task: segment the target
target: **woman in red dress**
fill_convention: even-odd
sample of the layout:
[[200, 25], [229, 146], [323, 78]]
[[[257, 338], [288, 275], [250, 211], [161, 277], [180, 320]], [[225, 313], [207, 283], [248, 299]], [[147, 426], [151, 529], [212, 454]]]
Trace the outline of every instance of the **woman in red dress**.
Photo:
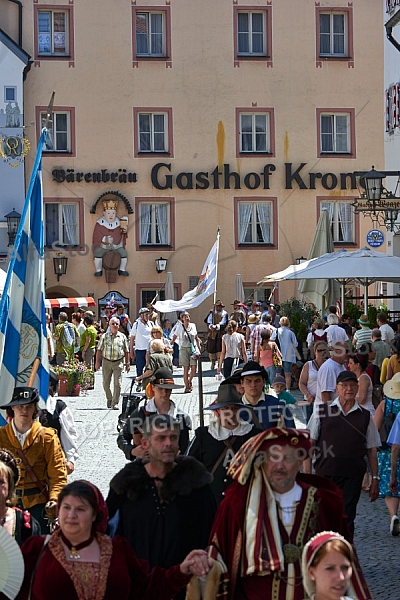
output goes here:
[[203, 576], [208, 570], [208, 560], [204, 550], [191, 551], [182, 563], [169, 569], [155, 568], [149, 572], [147, 562], [138, 559], [127, 541], [120, 537], [111, 538], [104, 533], [108, 517], [107, 508], [103, 497], [97, 487], [85, 480], [79, 480], [65, 486], [58, 498], [58, 512], [59, 528], [49, 537], [32, 536], [22, 547], [25, 565], [24, 583], [16, 600], [27, 600], [31, 586], [31, 600], [82, 600], [168, 600], [187, 584], [193, 574]]

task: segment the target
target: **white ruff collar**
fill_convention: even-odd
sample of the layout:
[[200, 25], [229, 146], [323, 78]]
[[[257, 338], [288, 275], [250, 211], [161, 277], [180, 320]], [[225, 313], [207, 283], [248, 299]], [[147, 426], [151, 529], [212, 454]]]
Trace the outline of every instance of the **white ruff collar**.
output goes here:
[[116, 217], [115, 221], [111, 222], [107, 221], [105, 218], [106, 217], [100, 217], [97, 222], [98, 224], [111, 230], [120, 227], [120, 221], [118, 217]]

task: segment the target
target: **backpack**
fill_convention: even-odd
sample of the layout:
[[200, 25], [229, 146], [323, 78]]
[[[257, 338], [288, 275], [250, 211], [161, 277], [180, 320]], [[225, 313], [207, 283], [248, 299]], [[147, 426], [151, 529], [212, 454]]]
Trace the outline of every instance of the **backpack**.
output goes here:
[[64, 322], [63, 335], [65, 342], [64, 347], [69, 347], [75, 344], [75, 334], [73, 326], [69, 323], [68, 322]]
[[387, 402], [389, 402], [389, 399], [385, 399], [385, 407], [384, 416], [381, 428], [379, 429], [379, 433], [381, 440], [381, 449], [388, 449], [391, 447], [387, 443], [387, 439], [389, 435], [391, 429], [396, 418], [396, 414], [393, 411], [393, 400], [391, 400], [391, 406], [389, 410], [387, 410]]
[[61, 431], [60, 414], [66, 407], [66, 404], [63, 400], [59, 399], [56, 402], [54, 413], [50, 413], [47, 409], [41, 409], [39, 413], [39, 420], [42, 425], [46, 427], [50, 427], [55, 429], [59, 436]]
[[313, 332], [312, 335], [313, 342], [322, 342], [322, 341], [327, 343], [328, 341], [328, 336], [327, 332], [324, 332], [324, 334], [320, 336]]

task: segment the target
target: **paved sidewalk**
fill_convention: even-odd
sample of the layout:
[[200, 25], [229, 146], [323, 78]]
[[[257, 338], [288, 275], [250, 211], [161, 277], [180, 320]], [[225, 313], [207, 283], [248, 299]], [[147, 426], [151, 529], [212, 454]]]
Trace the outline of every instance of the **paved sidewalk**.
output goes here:
[[[80, 457], [76, 464], [76, 470], [69, 480], [84, 478], [94, 482], [107, 496], [110, 478], [126, 464], [125, 457], [116, 445], [117, 432], [116, 427], [119, 411], [107, 409], [105, 396], [102, 386], [102, 376], [101, 371], [95, 374], [95, 390], [89, 391], [86, 396], [66, 398], [67, 403], [73, 411], [79, 435], [79, 451]], [[399, 571], [400, 547], [400, 538], [394, 538], [389, 535], [389, 518], [383, 499], [370, 504], [367, 493], [363, 492], [358, 508], [355, 542], [357, 550], [364, 573], [376, 600], [400, 600], [400, 587], [396, 577]], [[193, 418], [193, 429], [199, 426], [198, 381], [197, 376], [193, 382], [193, 392], [186, 394], [179, 390], [172, 394], [172, 399]], [[215, 398], [219, 384], [215, 378], [215, 372], [209, 370], [210, 362], [202, 362], [204, 406], [208, 406]], [[132, 376], [135, 372], [134, 367], [129, 375], [124, 374], [122, 389], [123, 393], [129, 391]], [[296, 426], [304, 426], [303, 408], [295, 407]], [[174, 367], [174, 377], [177, 383], [183, 383], [183, 369]], [[301, 393], [294, 391], [295, 396], [302, 400]], [[207, 424], [207, 410], [204, 420]]]

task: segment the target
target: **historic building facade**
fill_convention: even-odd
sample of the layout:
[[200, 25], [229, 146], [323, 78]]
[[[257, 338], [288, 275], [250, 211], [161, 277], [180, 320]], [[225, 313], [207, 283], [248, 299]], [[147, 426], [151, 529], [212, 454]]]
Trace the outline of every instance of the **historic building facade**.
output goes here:
[[[329, 211], [335, 246], [355, 249], [366, 245], [365, 234], [372, 224], [354, 213], [351, 204], [358, 193], [353, 172], [367, 170], [384, 162], [383, 10], [376, 0], [335, 1], [293, 0], [164, 0], [158, 4], [152, 0], [89, 1], [32, 0], [23, 4], [23, 45], [34, 61], [25, 84], [25, 122], [35, 124], [26, 131], [34, 150], [53, 89], [55, 93], [53, 115], [43, 157], [43, 175], [46, 215], [47, 293], [62, 296], [95, 294], [96, 300], [114, 289], [129, 300], [132, 315], [163, 286], [167, 272], [157, 273], [155, 260], [161, 257], [168, 259], [166, 271], [172, 271], [176, 298], [193, 287], [220, 226], [221, 231], [218, 276], [218, 296], [227, 305], [234, 300], [235, 275], [241, 273], [247, 295], [253, 293], [257, 281], [307, 255], [322, 207]], [[12, 3], [0, 0], [2, 26], [11, 37], [17, 34]], [[68, 255], [67, 273], [57, 282], [51, 258], [59, 251]], [[296, 294], [296, 285], [282, 282], [273, 297], [276, 301]], [[201, 324], [210, 304], [193, 311], [194, 320]], [[255, 290], [260, 301], [269, 296], [269, 290]]]

